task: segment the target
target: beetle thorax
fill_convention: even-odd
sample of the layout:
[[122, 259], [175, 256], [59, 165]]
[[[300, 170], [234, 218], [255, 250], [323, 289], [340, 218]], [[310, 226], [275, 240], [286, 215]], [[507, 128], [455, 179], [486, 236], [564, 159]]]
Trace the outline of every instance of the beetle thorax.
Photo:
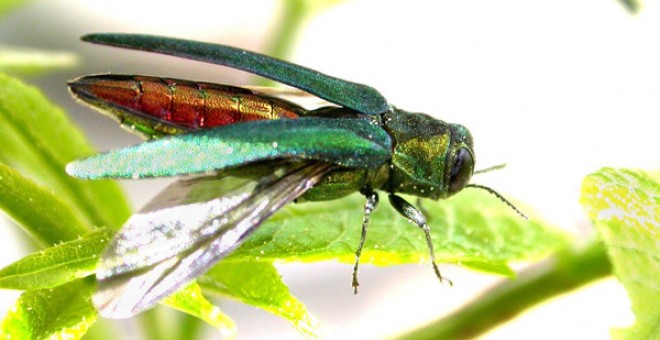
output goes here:
[[409, 113], [395, 108], [384, 115], [384, 124], [385, 128], [393, 138], [394, 144], [393, 154], [389, 166], [389, 175], [387, 181], [383, 184], [382, 189], [387, 191], [437, 199], [446, 196], [448, 185], [446, 172], [451, 140], [451, 133], [449, 124], [421, 113]]

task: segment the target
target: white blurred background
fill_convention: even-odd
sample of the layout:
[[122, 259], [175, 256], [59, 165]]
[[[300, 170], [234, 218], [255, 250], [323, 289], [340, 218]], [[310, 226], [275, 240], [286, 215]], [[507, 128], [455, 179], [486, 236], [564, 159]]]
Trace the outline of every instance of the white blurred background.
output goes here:
[[[342, 3], [309, 19], [288, 59], [328, 74], [377, 87], [394, 105], [408, 110], [426, 112], [447, 121], [468, 125], [475, 139], [478, 168], [506, 162], [506, 169], [477, 178], [481, 182], [536, 209], [543, 217], [585, 240], [594, 236], [578, 202], [581, 178], [603, 166], [660, 169], [660, 6], [650, 0], [637, 16], [629, 13], [615, 0], [388, 1], [378, 0], [357, 0]], [[188, 1], [184, 2], [116, 0], [111, 2], [46, 0], [27, 3], [0, 20], [0, 45], [74, 51], [83, 58], [80, 68], [26, 79], [44, 90], [52, 100], [66, 109], [98, 148], [105, 150], [135, 143], [139, 140], [116, 127], [115, 123], [74, 103], [67, 93], [65, 82], [83, 74], [108, 72], [157, 75], [242, 85], [254, 79], [247, 74], [221, 67], [82, 43], [77, 39], [85, 33], [120, 31], [158, 34], [228, 44], [256, 51], [265, 50], [281, 8], [280, 1]], [[351, 266], [332, 263], [279, 266], [293, 293], [318, 317], [328, 338], [387, 338], [449, 313], [500, 279], [446, 265], [442, 270], [455, 281], [454, 287], [440, 286], [428, 266], [361, 267], [361, 294], [354, 297], [350, 286]], [[487, 339], [585, 339], [609, 338], [609, 327], [632, 322], [625, 291], [612, 279], [602, 281], [533, 309], [521, 317], [483, 336]], [[240, 339], [287, 338], [298, 336], [285, 321], [255, 308], [226, 301], [221, 308], [238, 323]], [[165, 185], [165, 180], [123, 181], [135, 208], [139, 208]], [[0, 242], [0, 267], [21, 258], [27, 251], [12, 244], [14, 229], [3, 223]], [[6, 311], [19, 293], [0, 291], [1, 311]]]

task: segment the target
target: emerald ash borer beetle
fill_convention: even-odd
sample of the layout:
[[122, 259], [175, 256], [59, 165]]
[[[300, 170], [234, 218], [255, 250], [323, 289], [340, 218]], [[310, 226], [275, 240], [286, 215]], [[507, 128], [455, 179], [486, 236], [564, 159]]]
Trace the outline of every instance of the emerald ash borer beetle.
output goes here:
[[[472, 136], [465, 127], [439, 120], [425, 114], [408, 112], [390, 105], [380, 93], [371, 87], [328, 76], [313, 70], [249, 51], [222, 45], [146, 35], [104, 33], [84, 36], [83, 41], [170, 55], [236, 68], [289, 85], [328, 102], [326, 106], [310, 110], [278, 96], [278, 91], [157, 77], [107, 74], [81, 77], [69, 83], [73, 96], [116, 119], [124, 126], [149, 140], [141, 144], [96, 155], [69, 163], [67, 173], [80, 178], [139, 178], [198, 174], [174, 182], [138, 213], [133, 215], [109, 244], [100, 259], [97, 271], [98, 288], [93, 300], [102, 315], [111, 318], [129, 317], [149, 308], [205, 271], [227, 255], [277, 210], [294, 201], [316, 201], [337, 199], [358, 191], [366, 197], [361, 240], [357, 247], [352, 285], [356, 290], [358, 265], [371, 213], [378, 204], [377, 190], [386, 192], [393, 208], [424, 232], [435, 274], [443, 280], [436, 264], [428, 226], [421, 211], [398, 195], [403, 194], [436, 200], [450, 197], [468, 186], [485, 189], [510, 204], [490, 188], [468, 183], [474, 172], [475, 159]], [[233, 186], [222, 186], [222, 180], [228, 176], [246, 177], [245, 181]], [[218, 189], [210, 195], [203, 188], [211, 185]]]

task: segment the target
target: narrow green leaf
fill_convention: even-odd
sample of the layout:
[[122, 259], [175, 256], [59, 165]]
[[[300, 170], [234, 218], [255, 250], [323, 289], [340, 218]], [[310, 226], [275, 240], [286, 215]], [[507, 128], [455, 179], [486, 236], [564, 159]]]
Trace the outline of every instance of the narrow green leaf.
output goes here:
[[219, 308], [211, 304], [203, 295], [200, 287], [197, 283], [192, 283], [163, 300], [164, 304], [199, 318], [211, 325], [219, 329], [225, 339], [232, 339], [236, 337], [236, 327], [232, 319], [225, 314], [221, 312]]
[[317, 320], [309, 313], [303, 304], [290, 294], [288, 287], [285, 285], [275, 267], [269, 263], [247, 262], [243, 263], [221, 263], [215, 266], [205, 274], [199, 277], [197, 281], [205, 292], [210, 292], [230, 297], [265, 310], [290, 321], [296, 330], [308, 337], [319, 337]]
[[17, 289], [24, 290], [50, 288], [64, 284], [74, 280], [94, 274], [99, 256], [104, 249], [113, 233], [108, 227], [95, 230], [80, 238], [69, 242], [62, 243], [25, 257], [0, 270], [0, 288]]
[[[431, 229], [437, 261], [463, 264], [498, 274], [511, 275], [507, 265], [511, 261], [538, 259], [568, 243], [564, 234], [537, 219], [525, 220], [488, 193], [466, 190], [447, 200], [437, 201], [425, 201], [423, 205]], [[359, 242], [364, 200], [361, 196], [356, 195], [343, 199], [329, 202], [295, 204], [289, 205], [266, 222], [237, 250], [226, 260], [231, 261], [257, 259], [264, 261], [317, 261], [334, 259], [347, 263], [354, 262], [354, 253]], [[381, 265], [428, 262], [429, 253], [422, 231], [407, 221], [386, 204], [381, 204], [372, 215], [366, 242], [360, 262]]]
[[62, 339], [78, 339], [82, 337], [90, 326], [95, 322], [97, 315], [91, 301], [91, 296], [94, 285], [92, 279], [83, 279], [51, 289], [32, 290], [24, 292], [0, 325], [0, 337], [7, 339], [43, 339], [47, 338]]
[[77, 64], [77, 59], [74, 54], [65, 52], [55, 52], [35, 50], [19, 49], [0, 46], [0, 72], [17, 73], [33, 75], [44, 73], [50, 71], [71, 68]]
[[621, 339], [657, 339], [660, 332], [660, 282], [658, 278], [660, 267], [660, 172], [647, 172], [636, 170], [605, 168], [586, 177], [583, 182], [581, 202], [595, 225], [601, 238], [604, 242], [613, 265], [615, 274], [628, 292], [637, 321], [632, 327], [613, 331], [613, 337]]
[[99, 226], [119, 227], [129, 215], [128, 206], [118, 186], [114, 183], [106, 181], [82, 181], [69, 177], [64, 170], [66, 164], [75, 159], [92, 154], [94, 151], [78, 129], [73, 126], [62, 110], [50, 103], [38, 90], [10, 77], [0, 74], [0, 133], [3, 137], [3, 146], [0, 150], [0, 159], [25, 174], [52, 188], [62, 200], [66, 201], [93, 224]]
[[35, 239], [45, 245], [50, 245], [73, 239], [86, 233], [87, 229], [68, 205], [63, 202], [50, 191], [36, 184], [0, 162], [0, 208], [7, 214]]

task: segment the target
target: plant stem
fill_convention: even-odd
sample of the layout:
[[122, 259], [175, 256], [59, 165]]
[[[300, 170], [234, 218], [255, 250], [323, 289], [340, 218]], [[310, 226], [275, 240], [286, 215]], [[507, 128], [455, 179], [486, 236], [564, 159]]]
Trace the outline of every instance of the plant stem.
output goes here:
[[175, 332], [171, 331], [177, 327], [173, 327], [172, 323], [166, 321], [164, 317], [160, 312], [162, 307], [158, 306], [146, 311], [139, 315], [140, 324], [145, 338], [166, 340], [175, 339]]
[[[283, 7], [280, 16], [277, 20], [270, 41], [270, 45], [266, 50], [266, 54], [281, 59], [287, 59], [292, 48], [309, 12], [309, 9], [306, 0], [282, 0]], [[260, 78], [257, 85], [264, 86], [275, 86], [276, 82], [265, 78]]]
[[637, 14], [639, 11], [642, 5], [641, 0], [619, 0], [626, 9], [633, 14]]
[[[279, 16], [275, 21], [273, 27], [273, 31], [269, 40], [269, 44], [265, 50], [265, 54], [279, 59], [286, 60], [289, 56], [301, 31], [307, 21], [325, 10], [342, 2], [342, 0], [328, 0], [320, 1], [298, 0], [282, 0], [282, 7]], [[276, 86], [277, 82], [264, 78], [259, 78], [256, 85], [263, 86]]]
[[201, 339], [204, 331], [205, 323], [200, 319], [189, 314], [185, 313], [177, 313], [178, 333], [175, 338], [180, 339]]
[[280, 58], [285, 59], [289, 54], [295, 44], [295, 41], [310, 11], [305, 0], [283, 0], [283, 6], [282, 13], [274, 33], [271, 40], [271, 45], [268, 50], [270, 55]]
[[611, 275], [612, 269], [604, 247], [600, 242], [593, 242], [580, 250], [566, 249], [556, 254], [549, 264], [540, 268], [531, 268], [522, 272], [516, 281], [509, 281], [498, 285], [487, 291], [465, 307], [456, 312], [403, 335], [398, 338], [407, 339], [466, 339], [475, 337], [516, 316], [533, 306], [550, 298], [577, 288], [597, 279]]

